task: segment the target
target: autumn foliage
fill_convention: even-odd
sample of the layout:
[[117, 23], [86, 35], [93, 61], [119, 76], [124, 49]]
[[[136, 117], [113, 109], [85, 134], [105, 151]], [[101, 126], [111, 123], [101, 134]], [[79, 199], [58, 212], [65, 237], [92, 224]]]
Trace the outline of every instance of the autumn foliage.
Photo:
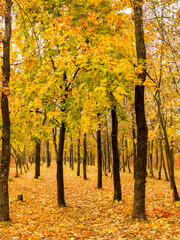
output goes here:
[[179, 34], [179, 10], [178, 1], [154, 0], [145, 1], [141, 0], [45, 0], [1, 0], [0, 5], [0, 84], [1, 109], [0, 124], [0, 221], [7, 221], [0, 223], [0, 239], [134, 239], [179, 239], [179, 227], [180, 149], [180, 100], [180, 89]]

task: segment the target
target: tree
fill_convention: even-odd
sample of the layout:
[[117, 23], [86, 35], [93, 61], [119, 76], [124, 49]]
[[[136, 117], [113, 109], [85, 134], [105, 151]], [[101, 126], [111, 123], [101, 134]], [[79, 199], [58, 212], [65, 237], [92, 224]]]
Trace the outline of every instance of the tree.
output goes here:
[[65, 123], [62, 121], [60, 129], [59, 140], [58, 156], [57, 161], [57, 189], [58, 205], [60, 206], [64, 206], [66, 205], [65, 203], [64, 190], [64, 186], [63, 169], [63, 155], [64, 149], [65, 131]]
[[86, 180], [87, 180], [87, 170], [86, 172], [87, 166], [87, 144], [86, 137], [86, 133], [84, 133], [83, 138], [83, 148], [84, 152], [83, 155], [84, 153], [83, 158], [83, 179]]
[[148, 132], [146, 122], [145, 116], [144, 97], [144, 88], [143, 84], [146, 78], [146, 69], [145, 65], [146, 57], [146, 49], [144, 39], [143, 18], [143, 14], [142, 10], [143, 2], [142, 0], [134, 0], [132, 3], [134, 13], [135, 35], [136, 43], [137, 65], [142, 64], [142, 72], [137, 76], [141, 81], [140, 85], [135, 85], [135, 111], [136, 115], [137, 135], [137, 158], [135, 162], [134, 168], [135, 174], [134, 195], [133, 214], [133, 219], [146, 219], [145, 208], [145, 192], [146, 174], [147, 152], [147, 136]]
[[[102, 188], [102, 156], [101, 141], [101, 125], [99, 122], [98, 126], [97, 135], [97, 151], [98, 167], [98, 173], [97, 188], [100, 189]], [[100, 113], [98, 113], [97, 115], [98, 121], [100, 118]]]
[[118, 201], [122, 200], [121, 186], [120, 181], [119, 164], [118, 144], [117, 136], [118, 132], [118, 124], [116, 112], [116, 106], [113, 106], [112, 111], [111, 109], [112, 125], [112, 143], [113, 161], [113, 169], [114, 187], [114, 200], [118, 200]]
[[4, 14], [5, 22], [5, 32], [3, 40], [3, 58], [2, 73], [1, 108], [3, 125], [2, 134], [2, 155], [0, 161], [0, 221], [8, 221], [10, 217], [9, 216], [9, 200], [8, 183], [10, 163], [11, 148], [10, 147], [10, 120], [9, 105], [8, 96], [9, 92], [10, 74], [10, 51], [11, 29], [11, 11], [12, 1], [10, 0], [5, 0], [5, 10]]

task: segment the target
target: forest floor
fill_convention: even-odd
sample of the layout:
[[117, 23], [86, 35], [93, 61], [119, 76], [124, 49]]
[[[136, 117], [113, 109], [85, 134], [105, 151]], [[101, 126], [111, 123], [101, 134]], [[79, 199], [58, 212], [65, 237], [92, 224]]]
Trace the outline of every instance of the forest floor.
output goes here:
[[[15, 169], [11, 168], [9, 185], [10, 195], [10, 213], [11, 221], [4, 223], [0, 223], [0, 240], [28, 239], [37, 240], [42, 239], [55, 240], [98, 239], [126, 240], [133, 239], [151, 240], [160, 239], [180, 239], [180, 202], [173, 203], [172, 198], [172, 191], [170, 190], [169, 183], [164, 180], [159, 181], [157, 178], [147, 177], [146, 206], [147, 221], [139, 222], [131, 219], [133, 206], [133, 174], [121, 172], [121, 180], [123, 201], [119, 202], [113, 201], [113, 182], [111, 176], [103, 176], [103, 190], [96, 189], [96, 184], [97, 180], [96, 175], [97, 171], [95, 167], [88, 166], [87, 175], [89, 179], [84, 181], [82, 177], [76, 177], [76, 171], [71, 171], [68, 165], [64, 167], [65, 196], [67, 207], [57, 207], [56, 176], [56, 165], [54, 161], [50, 168], [46, 168], [45, 163], [41, 168], [41, 175], [40, 179], [34, 179], [34, 165], [27, 173], [23, 173], [19, 178], [14, 178]], [[178, 190], [180, 191], [180, 169], [175, 172]], [[23, 194], [24, 201], [22, 202], [17, 200], [17, 194]]]

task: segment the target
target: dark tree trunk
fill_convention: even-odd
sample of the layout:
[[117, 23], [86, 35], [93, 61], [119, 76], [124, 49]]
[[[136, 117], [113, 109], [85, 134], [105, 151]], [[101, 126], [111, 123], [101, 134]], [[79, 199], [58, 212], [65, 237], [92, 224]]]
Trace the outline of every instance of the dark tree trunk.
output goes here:
[[[97, 149], [98, 165], [97, 163], [98, 167], [98, 175], [97, 184], [97, 188], [100, 189], [102, 188], [102, 156], [101, 141], [101, 126], [99, 122], [98, 126], [97, 135]], [[98, 121], [100, 117], [100, 116], [99, 112], [97, 115]]]
[[[147, 153], [147, 133], [148, 133], [145, 116], [144, 97], [144, 85], [136, 85], [135, 88], [135, 111], [136, 115], [137, 135], [137, 157], [135, 165], [135, 176], [134, 193], [133, 216], [134, 219], [146, 219], [145, 210], [145, 191], [146, 175]], [[136, 0], [132, 2], [133, 6], [134, 14], [135, 32], [136, 46], [137, 60], [138, 64], [143, 64], [144, 66], [143, 72], [138, 75], [139, 79], [141, 79], [142, 83], [146, 80], [146, 70], [145, 66], [146, 54], [146, 50], [144, 41], [143, 18], [142, 8], [143, 2], [142, 0]]]
[[41, 177], [40, 176], [40, 159], [41, 145], [41, 141], [38, 139], [36, 142], [36, 151], [35, 155], [36, 153], [35, 158], [35, 178]]
[[70, 150], [70, 166], [73, 171], [74, 169], [74, 161], [73, 157], [74, 159], [73, 152], [73, 140], [71, 136], [70, 141], [71, 139]]
[[92, 148], [91, 146], [90, 155], [90, 164], [92, 167], [93, 163], [93, 155]]
[[[2, 137], [1, 135], [2, 143], [2, 155], [0, 159], [0, 221], [8, 221], [10, 217], [9, 216], [9, 201], [8, 180], [9, 176], [10, 160], [11, 151], [10, 144], [10, 116], [9, 112], [8, 93], [6, 93], [2, 88], [1, 99], [2, 122]], [[3, 40], [2, 38], [3, 46], [3, 59], [2, 74], [3, 78], [2, 83], [2, 87], [5, 89], [9, 89], [10, 75], [10, 50], [11, 28], [11, 8], [12, 4], [11, 0], [5, 0], [6, 7], [5, 22], [5, 34]]]
[[106, 119], [106, 133], [107, 141], [106, 139], [107, 143], [107, 164], [108, 172], [111, 172], [111, 165], [110, 167], [111, 163], [110, 151], [109, 142], [109, 137], [108, 124], [107, 117]]
[[153, 141], [152, 139], [150, 146], [150, 154], [149, 158], [150, 160], [150, 173], [153, 178], [154, 173], [153, 175]]
[[59, 145], [57, 159], [57, 189], [58, 205], [60, 206], [64, 206], [66, 205], [65, 203], [64, 190], [64, 186], [63, 169], [63, 154], [64, 150], [65, 132], [65, 122], [64, 124], [63, 120], [60, 128], [59, 141]]
[[108, 175], [106, 174], [107, 166], [107, 152], [106, 139], [104, 139], [103, 148], [103, 170], [105, 175]]
[[57, 156], [58, 154], [57, 144], [56, 140], [57, 130], [56, 132], [56, 128], [55, 126], [52, 130], [53, 136], [53, 142], [56, 156], [56, 159], [59, 157]]
[[67, 144], [65, 148], [66, 150], [65, 152], [64, 150], [64, 158], [63, 156], [64, 160], [64, 165], [66, 165], [67, 160]]
[[83, 179], [86, 180], [87, 180], [87, 174], [86, 170], [87, 162], [87, 153], [86, 138], [86, 133], [84, 133], [83, 147], [84, 149], [83, 164]]
[[156, 140], [156, 162], [155, 167], [156, 165], [156, 170], [158, 170], [159, 159], [158, 148], [158, 144], [159, 142], [160, 141]]
[[134, 123], [133, 121], [132, 133], [133, 135], [133, 160], [134, 174], [134, 180], [135, 178], [135, 168], [137, 156], [136, 145], [136, 133]]
[[51, 165], [51, 161], [49, 147], [49, 141], [47, 141], [46, 144], [47, 160], [47, 167], [50, 167]]
[[129, 173], [131, 173], [130, 164], [130, 157], [128, 155], [128, 143], [126, 138], [125, 142], [126, 154], [126, 160], [128, 168]]
[[116, 107], [114, 106], [115, 107], [111, 110], [112, 122], [112, 142], [113, 160], [113, 171], [114, 189], [114, 200], [118, 200], [118, 201], [122, 200], [121, 186], [120, 181], [119, 161], [118, 148], [118, 137], [117, 139], [118, 131], [118, 123], [116, 113]]
[[150, 141], [148, 141], [147, 146], [147, 168], [150, 169]]
[[160, 150], [161, 154], [160, 158], [160, 162], [158, 175], [158, 179], [161, 180], [161, 173], [163, 161], [164, 158], [162, 148], [162, 140], [160, 140]]
[[162, 161], [164, 172], [166, 180], [166, 181], [170, 181], [169, 180], [166, 168], [165, 163], [164, 154], [163, 156], [163, 151], [162, 140], [160, 140], [160, 148]]
[[78, 156], [77, 169], [77, 176], [80, 176], [80, 166], [81, 162], [80, 155], [80, 134], [79, 132], [78, 145], [77, 152]]
[[124, 135], [123, 133], [122, 140], [122, 149], [121, 153], [122, 157], [122, 164], [123, 172], [125, 172], [125, 162], [124, 149]]

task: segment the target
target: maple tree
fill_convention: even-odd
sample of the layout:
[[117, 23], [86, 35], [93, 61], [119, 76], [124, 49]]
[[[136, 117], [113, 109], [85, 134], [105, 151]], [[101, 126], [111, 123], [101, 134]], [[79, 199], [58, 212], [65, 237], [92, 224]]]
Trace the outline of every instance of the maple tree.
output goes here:
[[134, 16], [135, 30], [136, 46], [137, 60], [137, 64], [143, 65], [142, 71], [139, 75], [139, 79], [141, 80], [141, 85], [136, 85], [135, 90], [135, 107], [137, 127], [137, 157], [134, 166], [135, 175], [134, 196], [134, 201], [133, 218], [144, 219], [146, 218], [145, 213], [145, 189], [146, 173], [147, 151], [147, 137], [148, 133], [147, 128], [145, 116], [144, 97], [144, 88], [143, 84], [146, 79], [146, 69], [145, 65], [146, 57], [146, 49], [144, 40], [143, 19], [142, 6], [143, 8], [143, 1], [135, 1], [131, 4], [133, 4]]
[[2, 128], [2, 144], [0, 164], [0, 219], [1, 221], [5, 221], [9, 220], [9, 200], [8, 181], [9, 177], [10, 159], [10, 152], [11, 154], [10, 145], [10, 123], [9, 104], [8, 97], [9, 93], [10, 73], [10, 51], [11, 29], [11, 11], [12, 1], [8, 0], [4, 2], [4, 11], [2, 12], [5, 24], [4, 35], [3, 40], [2, 38], [3, 46], [3, 56], [2, 73], [1, 82], [2, 80], [1, 93], [1, 103], [2, 123], [3, 121]]

